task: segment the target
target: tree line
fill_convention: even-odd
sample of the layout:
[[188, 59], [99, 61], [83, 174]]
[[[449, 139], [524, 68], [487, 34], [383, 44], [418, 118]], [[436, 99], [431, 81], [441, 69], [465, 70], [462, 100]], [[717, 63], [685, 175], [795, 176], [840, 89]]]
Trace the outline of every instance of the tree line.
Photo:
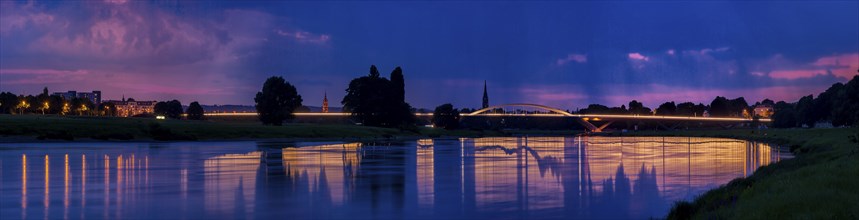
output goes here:
[[[388, 78], [382, 77], [376, 66], [372, 64], [368, 75], [359, 77], [351, 80], [342, 101], [344, 111], [351, 113], [351, 117], [359, 124], [370, 126], [393, 127], [404, 129], [414, 129], [415, 118], [411, 107], [405, 100], [405, 85], [403, 72], [401, 68], [397, 67], [393, 70]], [[257, 93], [254, 99], [256, 108], [261, 122], [266, 125], [282, 125], [284, 121], [294, 118], [293, 113], [302, 107], [302, 99], [295, 87], [280, 76], [274, 76], [267, 79], [264, 83], [261, 91]]]
[[[811, 95], [803, 97], [796, 102], [790, 103], [783, 101], [775, 102], [769, 99], [764, 100], [751, 105], [742, 97], [731, 99], [720, 96], [715, 97], [708, 106], [701, 103], [684, 102], [676, 105], [674, 101], [662, 103], [655, 109], [648, 108], [641, 102], [633, 100], [626, 105], [622, 105], [618, 107], [610, 107], [598, 104], [590, 104], [585, 108], [574, 111], [566, 110], [571, 113], [586, 114], [644, 115], [680, 116], [739, 117], [754, 119], [761, 118], [755, 113], [753, 106], [772, 106], [772, 112], [764, 112], [763, 114], [771, 117], [773, 121], [772, 126], [779, 128], [802, 127], [814, 127], [817, 122], [829, 122], [834, 127], [859, 125], [859, 74], [845, 84], [841, 83], [836, 83], [815, 98]], [[472, 112], [476, 109], [457, 109], [448, 103], [439, 106], [435, 109], [433, 122], [437, 126], [449, 129], [459, 128], [459, 113]], [[497, 109], [492, 112], [503, 113], [502, 109]]]
[[37, 95], [19, 95], [9, 92], [4, 92], [0, 93], [0, 114], [42, 114], [65, 115], [111, 116], [116, 115], [116, 110], [111, 103], [104, 103], [97, 105], [89, 99], [76, 97], [68, 100], [62, 96], [56, 95], [50, 95], [46, 86], [41, 93]]
[[810, 94], [801, 98], [796, 103], [789, 103], [782, 101], [775, 103], [774, 108], [773, 122], [772, 126], [781, 128], [800, 127], [814, 127], [816, 123], [825, 122], [829, 122], [833, 126], [837, 127], [844, 126], [854, 126], [859, 125], [859, 74], [846, 83], [835, 83], [816, 97]]
[[[795, 127], [804, 125], [813, 127], [816, 122], [825, 121], [831, 122], [833, 126], [848, 126], [859, 124], [859, 96], [859, 80], [855, 77], [846, 84], [837, 83], [815, 98], [811, 95], [801, 98], [798, 102], [790, 103], [783, 101], [775, 102], [767, 98], [750, 106], [743, 96], [732, 99], [720, 96], [715, 97], [709, 104], [688, 102], [677, 103], [673, 101], [665, 102], [652, 109], [637, 100], [632, 100], [628, 104], [617, 107], [610, 107], [598, 104], [591, 104], [585, 108], [574, 111], [566, 110], [571, 113], [588, 114], [656, 115], [665, 116], [677, 116], [742, 117], [752, 119], [761, 118], [754, 110], [754, 106], [771, 106], [775, 112], [763, 112], [764, 116], [772, 116], [774, 127]], [[392, 71], [389, 78], [382, 77], [375, 65], [371, 65], [369, 74], [351, 80], [341, 103], [357, 123], [372, 126], [407, 128], [414, 127], [414, 110], [405, 100], [405, 85], [402, 69], [398, 66]], [[302, 107], [302, 100], [295, 87], [281, 77], [275, 76], [266, 80], [261, 91], [255, 97], [256, 107], [261, 121], [267, 125], [282, 125], [283, 121], [293, 118], [293, 113]], [[449, 103], [435, 107], [432, 121], [434, 125], [448, 129], [458, 129], [460, 113], [476, 112], [476, 109], [456, 108]], [[491, 112], [504, 112], [500, 108]]]
[[[0, 114], [38, 114], [61, 115], [96, 116], [118, 116], [118, 111], [117, 106], [111, 102], [94, 103], [89, 99], [76, 97], [69, 99], [59, 95], [50, 95], [46, 86], [41, 93], [37, 95], [19, 95], [9, 92], [0, 92]], [[181, 104], [178, 100], [173, 100], [164, 102], [157, 102], [154, 108], [153, 114], [176, 119], [180, 119], [185, 112]], [[187, 119], [196, 120], [204, 120], [204, 111], [201, 105], [196, 101], [191, 103], [187, 109]], [[137, 115], [140, 117], [155, 117], [151, 115]], [[132, 97], [128, 101], [134, 101]]]

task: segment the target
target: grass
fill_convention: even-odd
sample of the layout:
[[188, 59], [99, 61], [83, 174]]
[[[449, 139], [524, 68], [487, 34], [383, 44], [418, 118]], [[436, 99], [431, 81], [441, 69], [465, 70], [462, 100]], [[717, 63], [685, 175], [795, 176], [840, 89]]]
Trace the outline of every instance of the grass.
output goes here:
[[450, 136], [467, 137], [496, 136], [507, 135], [501, 132], [489, 131], [456, 130], [452, 131], [432, 128], [419, 128], [415, 131], [341, 124], [308, 124], [298, 123], [281, 126], [264, 126], [258, 123], [253, 123], [246, 121], [200, 121], [178, 120], [159, 120], [143, 118], [85, 117], [65, 117], [45, 115], [0, 115], [0, 136], [13, 137], [23, 140], [34, 138], [39, 140], [52, 139], [68, 140], [83, 139], [110, 140], [217, 140], [240, 139], [318, 138], [323, 139], [422, 137], [433, 137]]
[[610, 135], [653, 136], [684, 136], [721, 137], [771, 142], [790, 147], [797, 157], [793, 159], [785, 160], [760, 168], [749, 177], [736, 179], [725, 185], [707, 192], [692, 201], [676, 203], [667, 219], [859, 219], [859, 143], [855, 142], [855, 136], [859, 136], [859, 129], [851, 128], [838, 128], [836, 129], [776, 129], [759, 131], [751, 130], [679, 131], [649, 131]]

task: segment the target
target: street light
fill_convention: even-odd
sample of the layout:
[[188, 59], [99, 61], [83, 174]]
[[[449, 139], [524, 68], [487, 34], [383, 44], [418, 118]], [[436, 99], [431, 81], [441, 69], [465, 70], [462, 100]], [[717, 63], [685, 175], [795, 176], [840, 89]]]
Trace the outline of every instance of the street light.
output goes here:
[[20, 111], [20, 114], [23, 114], [24, 109], [28, 108], [31, 106], [24, 100], [22, 100], [18, 107]]
[[49, 109], [49, 104], [48, 102], [44, 102], [43, 105], [42, 112], [43, 116], [45, 114], [45, 110]]

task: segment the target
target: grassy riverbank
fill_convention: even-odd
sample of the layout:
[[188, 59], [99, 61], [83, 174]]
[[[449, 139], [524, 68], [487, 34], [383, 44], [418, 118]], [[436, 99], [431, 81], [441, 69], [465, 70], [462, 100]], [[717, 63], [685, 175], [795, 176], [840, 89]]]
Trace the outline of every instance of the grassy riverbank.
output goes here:
[[746, 178], [737, 179], [719, 188], [710, 191], [700, 196], [693, 201], [677, 203], [669, 213], [668, 219], [855, 219], [859, 218], [859, 143], [854, 142], [850, 136], [859, 135], [859, 129], [851, 128], [839, 129], [775, 129], [759, 131], [744, 130], [637, 132], [621, 134], [631, 136], [683, 136], [722, 137], [771, 142], [790, 147], [796, 155], [795, 159], [785, 160], [760, 168], [752, 175]]
[[283, 126], [264, 126], [258, 123], [214, 121], [163, 120], [140, 118], [83, 117], [68, 117], [33, 115], [0, 115], [0, 139], [15, 141], [61, 140], [69, 141], [76, 140], [115, 140], [122, 141], [177, 140], [224, 140], [247, 139], [356, 139], [362, 139], [410, 137], [434, 137], [449, 136], [464, 137], [501, 136], [506, 134], [495, 131], [447, 130], [431, 128], [420, 128], [416, 131], [412, 131], [384, 128], [351, 125], [333, 124], [290, 124]]

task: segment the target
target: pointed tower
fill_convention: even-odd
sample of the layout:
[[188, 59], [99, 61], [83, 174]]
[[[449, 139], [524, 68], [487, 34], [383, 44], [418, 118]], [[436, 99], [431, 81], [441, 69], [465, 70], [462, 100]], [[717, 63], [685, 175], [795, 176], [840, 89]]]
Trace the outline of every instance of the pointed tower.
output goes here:
[[489, 97], [488, 97], [486, 81], [484, 81], [483, 99], [482, 100], [482, 108], [488, 108], [489, 106]]
[[323, 102], [322, 109], [322, 113], [328, 113], [329, 111], [328, 105], [327, 92], [325, 92]]

